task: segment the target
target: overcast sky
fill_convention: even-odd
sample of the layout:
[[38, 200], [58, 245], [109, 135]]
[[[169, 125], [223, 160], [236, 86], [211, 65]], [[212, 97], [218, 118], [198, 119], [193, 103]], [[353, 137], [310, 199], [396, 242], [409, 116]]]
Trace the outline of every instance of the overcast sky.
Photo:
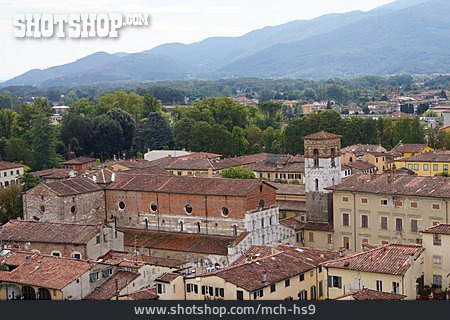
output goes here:
[[[98, 51], [114, 52], [138, 52], [150, 49], [160, 44], [171, 42], [191, 43], [213, 36], [239, 36], [253, 30], [267, 26], [276, 25], [299, 19], [311, 19], [324, 14], [359, 10], [366, 11], [395, 0], [222, 0], [97, 0], [0, 0], [0, 80], [5, 80], [34, 68], [45, 68], [70, 62]], [[93, 39], [52, 38], [28, 39], [14, 38], [12, 19], [15, 13], [120, 13], [124, 15], [128, 13], [149, 13], [151, 20], [151, 27], [126, 27], [119, 30], [119, 38]]]

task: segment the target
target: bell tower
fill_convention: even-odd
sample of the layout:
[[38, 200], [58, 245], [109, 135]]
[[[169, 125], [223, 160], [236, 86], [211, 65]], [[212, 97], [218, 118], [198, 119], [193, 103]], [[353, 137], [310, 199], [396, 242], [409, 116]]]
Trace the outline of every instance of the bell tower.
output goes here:
[[320, 222], [327, 223], [331, 221], [333, 216], [332, 196], [332, 192], [326, 188], [340, 183], [341, 179], [340, 146], [341, 148], [341, 136], [325, 132], [318, 132], [304, 137], [305, 177], [307, 220], [311, 222]]

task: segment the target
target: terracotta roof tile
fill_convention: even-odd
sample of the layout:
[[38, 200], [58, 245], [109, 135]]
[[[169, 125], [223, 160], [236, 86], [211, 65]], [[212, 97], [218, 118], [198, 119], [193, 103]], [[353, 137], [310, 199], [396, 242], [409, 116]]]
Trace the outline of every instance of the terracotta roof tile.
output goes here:
[[418, 154], [412, 156], [407, 158], [402, 159], [402, 161], [415, 162], [450, 162], [450, 150], [437, 150], [439, 151], [435, 151]]
[[415, 153], [420, 152], [427, 147], [427, 144], [407, 144], [399, 142], [391, 151], [391, 152], [396, 153]]
[[422, 233], [439, 234], [450, 235], [450, 224], [439, 224], [434, 226], [433, 226], [423, 230]]
[[157, 300], [159, 296], [158, 295], [155, 288], [146, 288], [129, 294], [120, 296], [121, 297], [128, 297], [134, 300]]
[[228, 246], [232, 244], [236, 237], [212, 236], [197, 234], [193, 234], [170, 232], [161, 232], [146, 230], [127, 229], [121, 228], [117, 230], [124, 232], [124, 244], [128, 247], [135, 247], [133, 246], [148, 248], [177, 251], [224, 255], [224, 256], [228, 254]]
[[397, 275], [404, 275], [411, 265], [409, 260], [411, 256], [415, 260], [419, 257], [424, 249], [423, 247], [412, 245], [392, 244], [388, 244], [376, 248], [347, 256], [336, 260], [323, 263], [323, 266], [330, 268], [334, 268], [352, 270], [363, 272], [381, 273]]
[[81, 157], [74, 158], [64, 162], [63, 165], [71, 165], [84, 164], [92, 162], [95, 162], [96, 160], [95, 158], [85, 157], [81, 156]]
[[339, 135], [337, 135], [335, 134], [322, 131], [323, 132], [320, 132], [308, 135], [303, 137], [304, 140], [317, 140], [334, 139], [339, 139], [343, 136]]
[[0, 281], [16, 283], [45, 288], [61, 290], [90, 270], [97, 263], [92, 263], [87, 261], [36, 254], [31, 257], [31, 263], [23, 263], [12, 271], [5, 274], [0, 274]]
[[23, 166], [22, 164], [12, 163], [13, 162], [0, 161], [0, 170], [6, 170], [11, 169], [22, 168]]
[[403, 195], [428, 197], [445, 198], [449, 198], [450, 182], [450, 178], [437, 176], [431, 177], [426, 177], [409, 175], [391, 174], [358, 174], [350, 177], [341, 183], [337, 185], [327, 188], [328, 190], [358, 192], [379, 194], [388, 195]]
[[354, 300], [402, 300], [406, 298], [408, 296], [388, 292], [384, 292], [373, 290], [367, 288], [363, 288], [363, 289], [356, 290], [335, 298], [332, 300], [339, 300], [345, 297], [352, 296]]
[[169, 283], [176, 279], [176, 278], [180, 276], [180, 274], [172, 273], [165, 273], [163, 274], [154, 280], [160, 282]]
[[140, 267], [142, 265], [151, 265], [167, 267], [174, 268], [181, 267], [186, 261], [161, 257], [158, 257], [141, 254], [137, 255], [129, 252], [114, 251], [111, 250], [99, 258], [98, 261], [110, 264], [117, 265], [123, 265], [125, 262], [138, 263]]
[[118, 293], [129, 285], [133, 281], [140, 275], [137, 273], [125, 271], [118, 271], [111, 276], [99, 286], [96, 288], [88, 295], [83, 299], [88, 300], [110, 300], [115, 297], [117, 293]]
[[277, 188], [276, 193], [278, 195], [297, 195], [301, 196], [302, 195], [306, 195], [305, 189], [305, 185], [303, 184], [287, 184], [281, 183], [267, 182], [270, 184], [276, 187]]
[[362, 170], [369, 170], [375, 168], [375, 166], [369, 163], [362, 161], [356, 160], [358, 161], [352, 162], [348, 162], [346, 165], [349, 167], [353, 169]]
[[93, 238], [99, 231], [98, 226], [94, 225], [67, 224], [47, 222], [26, 221], [20, 220], [11, 220], [0, 228], [0, 237], [3, 241], [22, 242], [60, 243], [81, 244], [85, 244]]
[[135, 175], [118, 175], [116, 181], [108, 186], [107, 189], [112, 190], [142, 191], [161, 192], [183, 194], [221, 195], [238, 196], [244, 197], [249, 193], [259, 187], [261, 182], [255, 179], [233, 179], [211, 178], [205, 178], [182, 176], [168, 176], [156, 175], [139, 174]]
[[102, 188], [94, 183], [89, 179], [85, 177], [80, 176], [72, 179], [63, 180], [55, 182], [43, 183], [44, 185], [57, 194], [61, 196], [67, 196], [79, 194], [84, 193], [93, 192], [102, 190]]

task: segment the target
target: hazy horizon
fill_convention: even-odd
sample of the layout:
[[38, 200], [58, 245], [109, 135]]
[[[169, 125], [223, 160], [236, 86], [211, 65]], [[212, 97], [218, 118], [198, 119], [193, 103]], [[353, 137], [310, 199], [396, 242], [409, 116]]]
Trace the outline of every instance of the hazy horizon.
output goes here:
[[[325, 0], [284, 0], [276, 3], [253, 0], [227, 1], [226, 5], [221, 1], [194, 0], [190, 1], [170, 0], [134, 0], [125, 4], [118, 0], [73, 1], [63, 0], [55, 3], [49, 0], [34, 1], [30, 0], [15, 1], [11, 0], [0, 0], [0, 36], [3, 48], [0, 52], [0, 83], [32, 69], [43, 69], [71, 62], [99, 51], [111, 53], [122, 52], [133, 53], [151, 49], [161, 44], [174, 42], [189, 43], [197, 42], [209, 37], [238, 36], [263, 27], [277, 25], [300, 19], [312, 19], [329, 13], [341, 13], [358, 10], [367, 11], [382, 5], [394, 2], [394, 0], [337, 0], [332, 2]], [[148, 13], [151, 18], [151, 27], [127, 27], [120, 30], [118, 39], [82, 39], [59, 38], [22, 39], [13, 37], [12, 16], [17, 13], [122, 13]]]

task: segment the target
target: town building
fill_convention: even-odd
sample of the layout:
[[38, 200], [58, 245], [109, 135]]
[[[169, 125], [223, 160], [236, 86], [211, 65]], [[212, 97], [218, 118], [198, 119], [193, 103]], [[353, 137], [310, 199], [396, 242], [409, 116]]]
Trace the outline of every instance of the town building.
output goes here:
[[449, 173], [450, 159], [450, 150], [438, 150], [419, 154], [406, 158], [400, 159], [396, 161], [396, 167], [401, 168], [407, 168], [415, 173], [420, 176], [434, 176], [438, 174], [445, 173]]
[[305, 183], [307, 214], [307, 222], [318, 222], [327, 223], [332, 220], [333, 204], [332, 202], [333, 198], [331, 191], [326, 188], [332, 186], [339, 184], [341, 180], [340, 143], [341, 136], [324, 132], [304, 136], [305, 162]]
[[21, 178], [24, 174], [24, 167], [22, 164], [12, 163], [13, 162], [0, 161], [0, 188], [8, 187], [12, 185], [19, 184], [20, 177]]
[[354, 251], [359, 251], [363, 249], [363, 243], [368, 243], [372, 245], [377, 245], [394, 242], [399, 243], [420, 244], [422, 236], [418, 231], [439, 223], [448, 223], [450, 179], [443, 177], [421, 177], [410, 175], [388, 174], [373, 175], [365, 174], [359, 174], [349, 178], [338, 185], [328, 188], [333, 194], [333, 202], [334, 244], [336, 249], [343, 247], [347, 250]]
[[32, 172], [32, 176], [40, 178], [45, 182], [54, 182], [67, 179], [76, 177], [78, 173], [74, 170], [70, 169], [58, 168], [51, 168], [53, 169], [48, 169], [37, 171]]
[[417, 154], [419, 154], [432, 151], [433, 149], [427, 145], [425, 144], [409, 144], [403, 143], [400, 141], [394, 148], [390, 150], [390, 152], [395, 158], [396, 161], [400, 158], [407, 158]]
[[244, 168], [253, 172], [257, 178], [277, 182], [304, 184], [304, 158], [298, 155], [296, 156], [288, 155], [268, 154], [265, 160], [242, 166]]
[[297, 184], [275, 183], [271, 182], [270, 184], [276, 187], [276, 202], [278, 206], [279, 210], [279, 218], [282, 219], [288, 218], [296, 216], [301, 220], [306, 221], [306, 199], [305, 188], [304, 184]]
[[294, 217], [281, 220], [279, 223], [295, 231], [296, 237], [296, 245], [304, 247], [316, 248], [323, 249], [330, 249], [330, 250], [334, 248], [333, 242], [334, 232], [332, 223], [308, 222], [299, 220], [298, 217]]
[[327, 296], [331, 299], [340, 298], [348, 293], [365, 288], [381, 292], [385, 292], [403, 295], [409, 300], [416, 300], [416, 280], [422, 276], [424, 268], [424, 250], [421, 246], [396, 244], [388, 244], [373, 249], [342, 257], [342, 258], [321, 263], [324, 268], [327, 286]]
[[112, 275], [116, 271], [111, 266], [100, 263], [78, 259], [51, 256], [30, 252], [17, 252], [8, 249], [0, 251], [0, 261], [2, 265], [6, 266], [6, 271], [0, 271], [0, 300], [81, 300]]
[[78, 158], [71, 159], [63, 163], [63, 168], [65, 169], [69, 169], [74, 170], [80, 173], [83, 173], [88, 170], [95, 166], [97, 161], [95, 158], [85, 157], [76, 157]]
[[442, 288], [444, 291], [450, 288], [450, 241], [450, 224], [438, 224], [421, 231], [423, 238], [423, 246], [425, 250], [424, 277], [424, 284], [429, 286]]
[[363, 156], [369, 152], [386, 152], [387, 150], [383, 147], [381, 145], [369, 144], [354, 144], [356, 145], [351, 145], [341, 149], [340, 151], [341, 157], [341, 161], [344, 165], [345, 164], [359, 160], [362, 160]]
[[273, 248], [261, 246], [253, 246], [238, 260], [234, 264], [227, 268], [195, 277], [185, 277], [186, 300], [299, 300], [321, 300], [326, 298], [325, 283], [322, 279], [324, 272], [320, 264], [337, 256], [335, 252], [308, 248], [300, 248], [288, 246], [278, 246]]
[[111, 250], [123, 250], [124, 246], [123, 233], [115, 230], [114, 227], [99, 225], [63, 224], [64, 223], [30, 221], [18, 220], [10, 220], [9, 222], [0, 227], [0, 243], [5, 248], [16, 248], [21, 250], [37, 252], [46, 255], [79, 259], [89, 259], [94, 260]]

